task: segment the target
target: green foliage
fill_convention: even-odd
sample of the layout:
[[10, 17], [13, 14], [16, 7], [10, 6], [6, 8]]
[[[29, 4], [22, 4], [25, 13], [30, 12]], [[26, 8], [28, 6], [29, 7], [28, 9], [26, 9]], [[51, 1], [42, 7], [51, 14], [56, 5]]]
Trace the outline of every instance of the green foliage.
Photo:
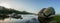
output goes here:
[[55, 16], [55, 21], [56, 19], [57, 23], [60, 23], [60, 16], [58, 15], [59, 16]]

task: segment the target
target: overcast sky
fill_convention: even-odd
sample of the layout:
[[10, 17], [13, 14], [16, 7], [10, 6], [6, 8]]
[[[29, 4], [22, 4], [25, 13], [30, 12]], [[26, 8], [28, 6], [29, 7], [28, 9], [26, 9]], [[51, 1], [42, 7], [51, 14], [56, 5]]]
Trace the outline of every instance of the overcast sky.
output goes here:
[[0, 0], [0, 5], [6, 6], [7, 8], [11, 8], [21, 11], [26, 11], [34, 13], [38, 13], [42, 8], [53, 7], [54, 7], [54, 8], [56, 12], [56, 13], [60, 13], [59, 9], [60, 11], [60, 0]]

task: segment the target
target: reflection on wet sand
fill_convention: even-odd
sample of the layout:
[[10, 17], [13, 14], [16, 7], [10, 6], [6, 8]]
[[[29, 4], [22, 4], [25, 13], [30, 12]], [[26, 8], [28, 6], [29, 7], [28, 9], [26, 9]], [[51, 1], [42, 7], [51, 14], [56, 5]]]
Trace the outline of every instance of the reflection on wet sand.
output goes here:
[[9, 23], [9, 20], [7, 19], [3, 19], [5, 20], [0, 20], [0, 23]]

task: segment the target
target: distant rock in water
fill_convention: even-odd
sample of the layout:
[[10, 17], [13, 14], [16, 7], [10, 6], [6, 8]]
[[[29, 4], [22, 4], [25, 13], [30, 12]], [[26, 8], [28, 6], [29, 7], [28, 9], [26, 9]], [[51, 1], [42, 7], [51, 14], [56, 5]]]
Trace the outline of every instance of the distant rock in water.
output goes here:
[[15, 14], [14, 13], [11, 17], [16, 19], [20, 19], [18, 18], [23, 19], [21, 15]]

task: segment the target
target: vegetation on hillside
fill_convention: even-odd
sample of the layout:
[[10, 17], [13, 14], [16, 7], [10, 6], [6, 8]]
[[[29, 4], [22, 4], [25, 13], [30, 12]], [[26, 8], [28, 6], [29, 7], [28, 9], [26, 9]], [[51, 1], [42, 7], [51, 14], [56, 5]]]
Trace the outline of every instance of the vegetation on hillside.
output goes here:
[[1, 10], [0, 8], [0, 14], [10, 14], [14, 13], [21, 14], [32, 14], [30, 13], [25, 11], [21, 11], [23, 12], [13, 9], [8, 9], [2, 6], [0, 6]]

